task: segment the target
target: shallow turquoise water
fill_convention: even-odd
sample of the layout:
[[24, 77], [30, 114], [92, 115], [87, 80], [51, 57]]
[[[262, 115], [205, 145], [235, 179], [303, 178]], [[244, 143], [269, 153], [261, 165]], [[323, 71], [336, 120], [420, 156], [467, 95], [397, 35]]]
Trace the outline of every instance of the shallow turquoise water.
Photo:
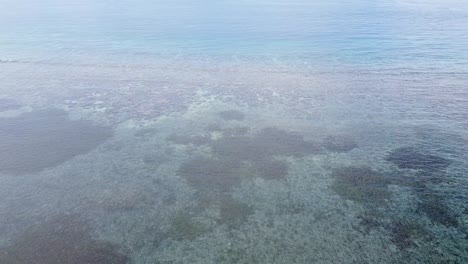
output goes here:
[[467, 263], [468, 255], [468, 4], [457, 0], [307, 1], [110, 1], [0, 1], [0, 263], [327, 263]]

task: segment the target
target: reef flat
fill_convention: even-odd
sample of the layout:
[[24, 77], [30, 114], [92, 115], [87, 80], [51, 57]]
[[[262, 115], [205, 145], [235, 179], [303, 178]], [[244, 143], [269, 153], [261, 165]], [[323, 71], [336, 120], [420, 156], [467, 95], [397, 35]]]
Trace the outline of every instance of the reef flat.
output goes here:
[[[415, 122], [394, 122], [402, 113], [380, 111], [383, 103], [389, 108], [398, 103], [408, 107], [419, 100], [403, 101], [393, 96], [395, 83], [374, 92], [348, 76], [345, 80], [357, 85], [352, 96], [340, 76], [338, 84], [322, 75], [312, 75], [289, 69], [231, 66], [227, 68], [210, 65], [201, 68], [181, 65], [149, 66], [134, 69], [85, 65], [46, 66], [44, 76], [33, 75], [33, 65], [0, 64], [18, 80], [6, 79], [3, 91], [16, 94], [21, 106], [0, 118], [0, 146], [9, 152], [1, 152], [0, 171], [0, 224], [0, 261], [19, 263], [35, 259], [44, 263], [74, 263], [71, 258], [90, 263], [417, 263], [465, 263], [468, 257], [466, 190], [466, 135], [456, 127], [429, 126]], [[385, 94], [386, 102], [365, 101], [369, 92], [376, 98]], [[35, 95], [31, 87], [42, 87], [41, 93]], [[297, 90], [286, 89], [291, 82], [297, 84]], [[71, 76], [78, 81], [65, 85]]]

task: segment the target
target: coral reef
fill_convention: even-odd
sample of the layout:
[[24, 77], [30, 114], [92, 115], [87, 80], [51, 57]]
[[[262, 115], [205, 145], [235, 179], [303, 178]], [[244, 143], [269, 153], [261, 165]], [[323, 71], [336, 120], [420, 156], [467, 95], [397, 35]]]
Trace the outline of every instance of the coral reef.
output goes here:
[[219, 223], [229, 225], [227, 226], [231, 228], [235, 228], [239, 226], [247, 220], [248, 216], [254, 212], [252, 208], [246, 204], [235, 200], [230, 197], [225, 197], [220, 200], [220, 207], [219, 205], [220, 212], [220, 216]]
[[326, 137], [323, 141], [323, 147], [330, 151], [337, 152], [347, 152], [357, 147], [357, 144], [351, 136], [343, 134], [339, 135], [334, 135]]
[[234, 127], [228, 127], [222, 130], [222, 135], [225, 137], [232, 137], [243, 136], [247, 134], [249, 132], [250, 128], [245, 126], [236, 126]]
[[422, 185], [431, 184], [440, 184], [444, 182], [447, 182], [447, 175], [445, 171], [437, 170], [419, 170], [415, 175], [415, 177], [411, 180], [413, 181], [413, 185], [419, 185], [420, 188]]
[[362, 213], [358, 217], [359, 221], [359, 225], [358, 230], [365, 234], [369, 234], [370, 231], [378, 228], [382, 226], [380, 219], [381, 216], [377, 215], [374, 211], [370, 211]]
[[419, 169], [431, 171], [441, 170], [447, 168], [451, 163], [451, 161], [442, 157], [437, 156], [428, 154], [423, 154], [418, 151], [412, 147], [402, 147], [394, 150], [390, 152], [390, 153], [386, 158], [387, 161], [391, 162], [397, 166], [402, 169]]
[[122, 254], [116, 246], [107, 242], [95, 240], [91, 234], [91, 229], [83, 220], [76, 216], [72, 215], [61, 215], [55, 217], [51, 220], [31, 228], [21, 235], [9, 246], [0, 250], [0, 263], [11, 264], [23, 264], [27, 263], [36, 264], [123, 264], [129, 263], [129, 259], [126, 255]]
[[265, 179], [271, 179], [276, 180], [285, 178], [288, 174], [288, 166], [286, 162], [281, 160], [276, 160], [272, 159], [274, 160], [267, 160], [263, 161], [261, 160], [257, 160], [254, 165], [256, 169], [259, 176]]
[[166, 162], [170, 159], [167, 156], [160, 153], [154, 152], [150, 152], [143, 154], [142, 161], [147, 165], [152, 166], [155, 168], [159, 167], [159, 166], [165, 162]]
[[244, 119], [245, 117], [244, 113], [240, 112], [242, 111], [234, 110], [225, 110], [218, 113], [218, 115], [224, 120], [229, 121], [233, 120], [240, 121]]
[[187, 179], [188, 183], [199, 190], [212, 191], [229, 191], [240, 183], [242, 174], [241, 170], [241, 164], [235, 160], [219, 159], [215, 159], [200, 157], [194, 157], [181, 165], [177, 171], [177, 174]]
[[417, 221], [410, 219], [400, 219], [398, 220], [393, 220], [391, 224], [389, 229], [391, 233], [391, 240], [400, 250], [404, 250], [414, 246], [416, 239], [420, 239], [426, 237], [428, 234], [424, 227], [420, 225]]
[[138, 188], [122, 185], [118, 186], [112, 186], [112, 188], [106, 188], [101, 190], [97, 193], [93, 195], [88, 198], [83, 199], [84, 205], [90, 208], [95, 209], [104, 210], [108, 212], [119, 212], [128, 211], [144, 207], [153, 204], [152, 200], [158, 195], [153, 193], [146, 189], [142, 188]]
[[263, 159], [277, 155], [288, 156], [301, 157], [319, 152], [320, 148], [315, 143], [305, 140], [300, 134], [292, 132], [285, 131], [275, 127], [269, 127], [261, 130], [252, 137], [242, 136], [224, 137], [211, 143], [212, 152], [217, 155], [224, 156], [231, 158], [243, 160], [255, 160], [261, 158]]
[[[207, 145], [211, 147], [213, 158], [195, 157], [183, 163], [177, 171], [178, 175], [183, 176], [191, 185], [200, 190], [203, 189], [221, 191], [227, 191], [238, 185], [246, 175], [257, 175], [266, 179], [281, 179], [287, 176], [288, 172], [288, 166], [286, 162], [273, 158], [276, 156], [291, 156], [300, 157], [317, 152], [319, 148], [314, 143], [304, 140], [302, 136], [296, 133], [288, 132], [274, 127], [264, 128], [253, 136], [243, 135], [248, 132], [248, 128], [244, 127], [236, 127], [223, 130], [224, 136], [217, 140], [213, 140]], [[188, 138], [176, 139], [180, 142], [186, 143], [192, 140], [193, 136]]]
[[175, 134], [171, 134], [167, 139], [172, 142], [176, 144], [187, 145], [192, 144], [198, 146], [204, 145], [209, 143], [211, 140], [209, 136], [205, 135], [189, 135]]
[[308, 141], [304, 140], [303, 136], [298, 133], [294, 132], [290, 132], [274, 127], [268, 127], [263, 129], [258, 133], [254, 136], [253, 141], [254, 145], [265, 151], [265, 155], [271, 155], [269, 156], [278, 155], [291, 156], [300, 157], [319, 152], [320, 150], [319, 146], [313, 142]]
[[357, 202], [369, 204], [380, 204], [390, 198], [390, 193], [387, 188], [389, 181], [384, 176], [368, 167], [349, 167], [338, 168], [333, 171], [332, 175], [334, 179], [331, 189], [344, 198], [350, 200]]
[[207, 227], [193, 220], [191, 215], [187, 212], [181, 211], [183, 212], [177, 212], [171, 220], [171, 226], [168, 232], [167, 236], [173, 239], [178, 240], [193, 240], [200, 236], [204, 235], [208, 231]]
[[428, 197], [423, 196], [418, 206], [418, 210], [426, 215], [432, 222], [441, 224], [448, 227], [458, 227], [459, 224], [456, 215], [450, 211], [449, 207], [444, 203], [444, 198], [432, 195]]
[[155, 135], [158, 133], [158, 130], [154, 128], [150, 127], [148, 128], [143, 128], [137, 131], [136, 131], [134, 135], [137, 137], [145, 137]]
[[93, 149], [113, 134], [111, 128], [98, 126], [86, 121], [73, 121], [69, 119], [67, 113], [61, 110], [53, 109], [45, 110], [27, 113], [21, 115], [17, 117], [0, 119], [0, 138], [2, 138], [0, 145], [2, 151], [0, 155], [0, 172], [11, 174], [21, 174], [40, 171], [43, 169], [56, 166], [72, 158], [77, 155], [85, 153]]
[[216, 123], [213, 123], [209, 124], [204, 128], [205, 130], [206, 131], [211, 132], [222, 131], [223, 129], [220, 124]]

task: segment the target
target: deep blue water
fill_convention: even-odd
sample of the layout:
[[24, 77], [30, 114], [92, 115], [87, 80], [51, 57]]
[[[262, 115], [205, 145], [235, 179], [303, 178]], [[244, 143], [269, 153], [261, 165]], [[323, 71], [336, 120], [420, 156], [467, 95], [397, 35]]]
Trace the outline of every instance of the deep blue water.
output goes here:
[[465, 71], [468, 67], [468, 4], [462, 0], [431, 0], [427, 1], [411, 0], [379, 0], [375, 1], [353, 0], [309, 1], [294, 0], [228, 1], [205, 0], [201, 1], [178, 0], [172, 1], [88, 1], [68, 1], [48, 0], [39, 2], [23, 0], [15, 1], [2, 0], [0, 4], [0, 59], [19, 59], [30, 56], [41, 59], [64, 56], [76, 53], [122, 55], [202, 57], [209, 56], [226, 59], [239, 58], [251, 58], [269, 60], [292, 60], [296, 62], [330, 65], [356, 65], [435, 69], [446, 71]]

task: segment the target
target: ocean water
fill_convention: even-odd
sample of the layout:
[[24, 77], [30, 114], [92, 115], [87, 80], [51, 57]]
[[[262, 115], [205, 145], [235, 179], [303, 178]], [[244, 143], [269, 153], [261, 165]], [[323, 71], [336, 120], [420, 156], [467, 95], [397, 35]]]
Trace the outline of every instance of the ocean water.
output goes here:
[[76, 264], [87, 263], [387, 263], [468, 263], [468, 4], [460, 0], [374, 0], [288, 1], [280, 0], [112, 1], [0, 0], [0, 263]]

